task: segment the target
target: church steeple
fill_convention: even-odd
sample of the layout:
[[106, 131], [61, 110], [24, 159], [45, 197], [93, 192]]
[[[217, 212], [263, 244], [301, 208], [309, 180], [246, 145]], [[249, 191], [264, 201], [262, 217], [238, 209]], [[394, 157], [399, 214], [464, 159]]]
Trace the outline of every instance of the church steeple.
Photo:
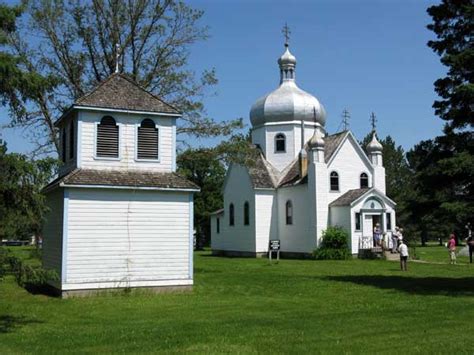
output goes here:
[[283, 55], [278, 59], [278, 63], [280, 68], [280, 84], [286, 81], [295, 81], [295, 72], [296, 60], [295, 56], [293, 56], [289, 50], [289, 38], [290, 32], [289, 28], [286, 23], [282, 31], [285, 37], [285, 51]]

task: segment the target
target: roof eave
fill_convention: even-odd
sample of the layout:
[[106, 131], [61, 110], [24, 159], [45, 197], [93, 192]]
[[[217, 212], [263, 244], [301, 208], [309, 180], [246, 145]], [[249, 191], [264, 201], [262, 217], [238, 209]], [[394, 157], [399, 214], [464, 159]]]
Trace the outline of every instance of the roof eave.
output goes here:
[[61, 182], [58, 187], [82, 188], [93, 188], [116, 189], [122, 189], [143, 190], [147, 190], [168, 191], [172, 191], [195, 192], [199, 192], [202, 191], [198, 188], [192, 188], [170, 187], [164, 187], [142, 186], [137, 186], [125, 185], [121, 186], [119, 185], [115, 185], [89, 184], [73, 184]]

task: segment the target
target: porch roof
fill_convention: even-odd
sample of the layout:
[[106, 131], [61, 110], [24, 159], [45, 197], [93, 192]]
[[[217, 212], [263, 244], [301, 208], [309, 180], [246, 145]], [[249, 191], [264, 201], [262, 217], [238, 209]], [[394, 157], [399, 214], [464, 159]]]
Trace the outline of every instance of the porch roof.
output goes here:
[[353, 202], [362, 196], [366, 193], [372, 189], [369, 188], [364, 188], [360, 189], [356, 189], [350, 190], [345, 193], [328, 205], [331, 207], [342, 206], [348, 206], [352, 204], [352, 202]]

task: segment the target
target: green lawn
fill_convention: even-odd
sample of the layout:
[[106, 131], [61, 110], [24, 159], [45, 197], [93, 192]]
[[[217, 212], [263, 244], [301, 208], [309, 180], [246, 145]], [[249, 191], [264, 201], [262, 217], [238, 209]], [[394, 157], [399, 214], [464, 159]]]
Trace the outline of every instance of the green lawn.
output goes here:
[[400, 352], [447, 353], [473, 353], [472, 332], [474, 328], [474, 266], [465, 264], [456, 266], [415, 263], [409, 263], [409, 272], [401, 273], [396, 262], [359, 260], [339, 261], [283, 260], [277, 265], [270, 265], [266, 259], [212, 258], [208, 252], [195, 253], [195, 287], [192, 293], [154, 295], [141, 292], [62, 300], [41, 295], [33, 295], [18, 287], [10, 277], [0, 284], [0, 353], [129, 352], [184, 352], [217, 353], [228, 352], [251, 353], [355, 352], [360, 353]]

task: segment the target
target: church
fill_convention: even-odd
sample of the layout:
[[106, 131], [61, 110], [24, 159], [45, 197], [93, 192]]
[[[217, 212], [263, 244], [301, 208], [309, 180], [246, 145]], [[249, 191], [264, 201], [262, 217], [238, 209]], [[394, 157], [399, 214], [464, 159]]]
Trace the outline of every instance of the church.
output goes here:
[[395, 203], [385, 195], [385, 172], [382, 159], [382, 147], [373, 129], [372, 138], [365, 151], [349, 130], [330, 135], [325, 131], [326, 111], [317, 98], [299, 88], [295, 81], [296, 57], [292, 55], [286, 42], [285, 51], [278, 61], [280, 72], [280, 84], [277, 89], [257, 100], [250, 109], [251, 133], [255, 160], [249, 165], [230, 164], [223, 187], [224, 208], [211, 214], [211, 246], [214, 255], [243, 256], [259, 257], [268, 254], [270, 240], [279, 240], [282, 256], [303, 257], [310, 255], [321, 243], [324, 231], [330, 226], [342, 226], [351, 238], [348, 242], [352, 254], [358, 254], [359, 249], [371, 249], [374, 226], [378, 223], [382, 231], [389, 238], [396, 222]]
[[193, 284], [193, 194], [200, 190], [197, 186], [176, 173], [176, 122], [182, 114], [175, 108], [141, 87], [129, 77], [116, 71], [92, 91], [77, 100], [55, 123], [60, 135], [60, 156], [62, 163], [57, 178], [44, 188], [48, 210], [43, 230], [43, 268], [57, 272], [58, 280], [51, 280], [50, 283], [62, 297], [91, 293], [96, 290], [145, 287], [157, 290], [190, 288]]

